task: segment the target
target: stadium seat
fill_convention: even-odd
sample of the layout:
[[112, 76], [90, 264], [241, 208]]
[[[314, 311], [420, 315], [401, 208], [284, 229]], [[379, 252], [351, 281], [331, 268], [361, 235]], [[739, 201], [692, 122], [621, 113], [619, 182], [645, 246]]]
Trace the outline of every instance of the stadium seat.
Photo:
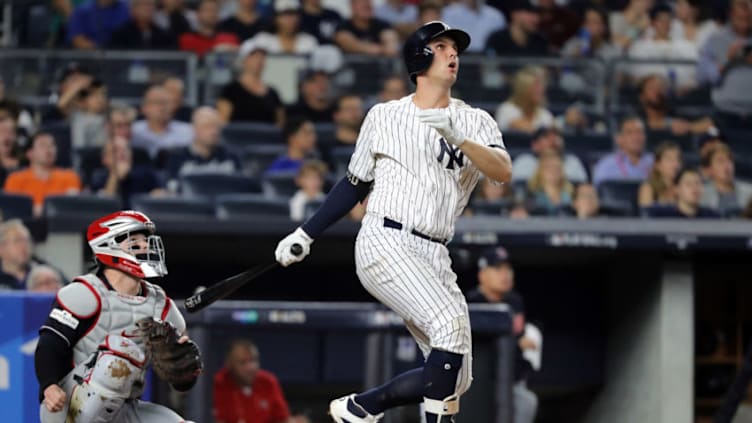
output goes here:
[[284, 144], [284, 140], [280, 129], [276, 125], [267, 123], [255, 122], [248, 122], [238, 123], [228, 123], [223, 129], [222, 134], [222, 138], [226, 143], [241, 146], [264, 143]]
[[264, 175], [263, 180], [263, 189], [264, 193], [271, 197], [288, 198], [295, 194], [298, 189], [295, 183], [295, 178], [298, 172], [282, 172]]
[[0, 192], [0, 210], [2, 213], [0, 219], [7, 220], [15, 218], [31, 218], [33, 213], [33, 203], [32, 198], [26, 195]]
[[239, 218], [267, 217], [272, 216], [289, 218], [290, 211], [289, 206], [289, 201], [285, 199], [280, 199], [270, 198], [260, 194], [223, 194], [216, 197], [216, 216], [220, 219], [225, 220]]
[[74, 168], [81, 177], [84, 186], [89, 186], [91, 182], [91, 178], [95, 170], [96, 169], [102, 167], [102, 147], [79, 147], [74, 150], [73, 165]]
[[346, 145], [341, 145], [331, 149], [329, 154], [331, 165], [333, 166], [332, 173], [341, 177], [345, 175], [352, 155], [354, 151], [354, 146]]
[[103, 197], [92, 195], [56, 195], [46, 197], [44, 203], [44, 215], [49, 218], [58, 218], [63, 217], [72, 218], [91, 219], [121, 210], [121, 204], [119, 199], [108, 197]]
[[280, 144], [259, 144], [244, 146], [240, 151], [241, 159], [243, 166], [247, 173], [253, 176], [261, 176], [268, 167], [279, 157], [285, 154], [287, 150], [286, 145]]
[[214, 218], [215, 214], [215, 208], [213, 203], [204, 199], [177, 197], [151, 197], [147, 195], [138, 195], [131, 198], [132, 208], [135, 210], [141, 211], [153, 218], [155, 217], [160, 218]]
[[188, 175], [180, 178], [180, 184], [183, 195], [187, 197], [200, 198], [213, 198], [221, 194], [238, 193], [262, 193], [261, 185], [258, 179], [246, 176], [239, 175], [219, 174], [196, 174], [194, 175]]
[[56, 166], [68, 168], [72, 166], [72, 151], [71, 128], [67, 122], [55, 122], [46, 124], [40, 129], [43, 131], [48, 132], [54, 137], [57, 148], [57, 155]]
[[670, 130], [646, 130], [646, 151], [653, 152], [658, 145], [666, 141], [670, 141], [678, 144], [682, 152], [693, 152], [697, 150], [696, 143], [692, 135], [680, 136], [673, 135]]
[[603, 206], [610, 207], [622, 208], [628, 205], [631, 216], [636, 216], [638, 208], [637, 202], [639, 187], [642, 182], [638, 180], [611, 180], [611, 181], [602, 181], [598, 187], [599, 198]]
[[482, 200], [478, 200], [473, 202], [470, 207], [476, 215], [485, 215], [500, 216], [506, 214], [512, 205], [512, 201], [506, 200], [498, 200], [492, 201]]

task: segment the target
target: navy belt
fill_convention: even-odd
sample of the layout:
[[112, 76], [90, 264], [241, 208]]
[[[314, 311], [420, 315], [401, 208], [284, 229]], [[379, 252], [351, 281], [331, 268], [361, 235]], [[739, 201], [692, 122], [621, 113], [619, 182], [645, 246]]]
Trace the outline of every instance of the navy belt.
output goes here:
[[[414, 229], [409, 232], [412, 234], [423, 239], [442, 244], [447, 244], [447, 240], [433, 237], [422, 233]], [[386, 217], [384, 217], [384, 227], [391, 228], [399, 230], [403, 230], [403, 224], [399, 222], [393, 220]]]

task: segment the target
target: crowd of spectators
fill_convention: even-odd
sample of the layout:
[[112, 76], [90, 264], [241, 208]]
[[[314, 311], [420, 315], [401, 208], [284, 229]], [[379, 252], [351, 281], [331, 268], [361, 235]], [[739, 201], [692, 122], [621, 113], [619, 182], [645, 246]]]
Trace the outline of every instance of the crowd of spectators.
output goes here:
[[[130, 207], [134, 196], [182, 196], [181, 181], [189, 175], [214, 174], [287, 177], [292, 188], [283, 192], [294, 220], [306, 218], [306, 203], [320, 202], [332, 179], [341, 175], [367, 110], [375, 103], [407, 96], [411, 86], [403, 75], [388, 75], [378, 82], [381, 88], [367, 95], [340, 90], [334, 69], [311, 66], [301, 71], [294, 101], [287, 103], [281, 89], [264, 78], [268, 56], [283, 54], [312, 55], [326, 47], [345, 57], [363, 55], [399, 60], [401, 40], [423, 22], [438, 18], [470, 32], [473, 40], [466, 54], [484, 57], [576, 57], [637, 60], [618, 78], [635, 93], [626, 106], [599, 116], [579, 103], [551, 105], [551, 88], [567, 78], [564, 71], [538, 66], [518, 66], [504, 73], [505, 96], [482, 104], [498, 121], [514, 159], [513, 184], [502, 188], [481, 182], [466, 214], [490, 214], [521, 218], [533, 215], [587, 217], [607, 215], [664, 216], [666, 208], [676, 208], [680, 217], [702, 216], [739, 217], [752, 207], [751, 161], [730, 138], [752, 133], [752, 104], [748, 95], [752, 82], [752, 1], [744, 0], [702, 2], [695, 0], [566, 1], [398, 0], [352, 0], [322, 4], [321, 0], [276, 0], [267, 4], [253, 0], [54, 0], [55, 19], [48, 29], [47, 46], [85, 50], [184, 50], [201, 58], [212, 51], [232, 54], [234, 75], [211, 102], [186, 105], [184, 75], [153, 76], [135, 103], [113, 98], [106, 76], [73, 61], [60, 70], [45, 107], [27, 104], [23, 96], [9, 99], [7, 87], [0, 81], [0, 178], [5, 192], [32, 196], [34, 216], [43, 216], [45, 196], [82, 193], [113, 197]], [[254, 144], [270, 144], [264, 153], [226, 140], [224, 128], [249, 123], [268, 125], [278, 136]], [[712, 100], [690, 112], [681, 107], [682, 97], [702, 89], [712, 90]], [[596, 132], [602, 135], [598, 144], [582, 145], [579, 135]], [[615, 203], [609, 192], [619, 182], [631, 186]], [[687, 60], [679, 64], [657, 65], [640, 60]], [[587, 70], [581, 70], [579, 84], [593, 85]], [[46, 127], [61, 124], [71, 132], [65, 136]]]

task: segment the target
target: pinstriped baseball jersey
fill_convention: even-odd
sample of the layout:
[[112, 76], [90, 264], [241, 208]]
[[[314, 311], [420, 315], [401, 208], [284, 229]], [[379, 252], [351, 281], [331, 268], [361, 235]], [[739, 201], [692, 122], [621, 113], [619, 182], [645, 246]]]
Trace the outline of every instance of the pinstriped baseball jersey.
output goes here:
[[[452, 238], [455, 221], [465, 207], [480, 177], [480, 172], [460, 150], [443, 139], [436, 130], [420, 122], [417, 116], [419, 109], [413, 102], [413, 94], [398, 100], [376, 105], [370, 110], [362, 126], [348, 169], [352, 175], [363, 181], [374, 181], [367, 208], [368, 213], [396, 220], [407, 227], [436, 238]], [[451, 99], [449, 107], [453, 124], [469, 139], [486, 145], [504, 148], [501, 134], [495, 120], [485, 111], [471, 107], [458, 99]]]

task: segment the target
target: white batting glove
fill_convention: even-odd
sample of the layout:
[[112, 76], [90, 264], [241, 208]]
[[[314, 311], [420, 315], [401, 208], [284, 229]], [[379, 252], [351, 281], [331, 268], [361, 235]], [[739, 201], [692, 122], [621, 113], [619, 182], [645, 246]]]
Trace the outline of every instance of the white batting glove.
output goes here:
[[[286, 267], [294, 263], [302, 261], [310, 252], [310, 247], [314, 240], [300, 227], [284, 238], [277, 245], [275, 252], [275, 258], [282, 266]], [[291, 250], [291, 248], [294, 244], [298, 244], [302, 247], [302, 251], [299, 255], [295, 255]]]
[[449, 109], [425, 109], [418, 112], [419, 121], [433, 128], [450, 143], [458, 147], [465, 142], [465, 135], [460, 132], [457, 128], [453, 126]]

